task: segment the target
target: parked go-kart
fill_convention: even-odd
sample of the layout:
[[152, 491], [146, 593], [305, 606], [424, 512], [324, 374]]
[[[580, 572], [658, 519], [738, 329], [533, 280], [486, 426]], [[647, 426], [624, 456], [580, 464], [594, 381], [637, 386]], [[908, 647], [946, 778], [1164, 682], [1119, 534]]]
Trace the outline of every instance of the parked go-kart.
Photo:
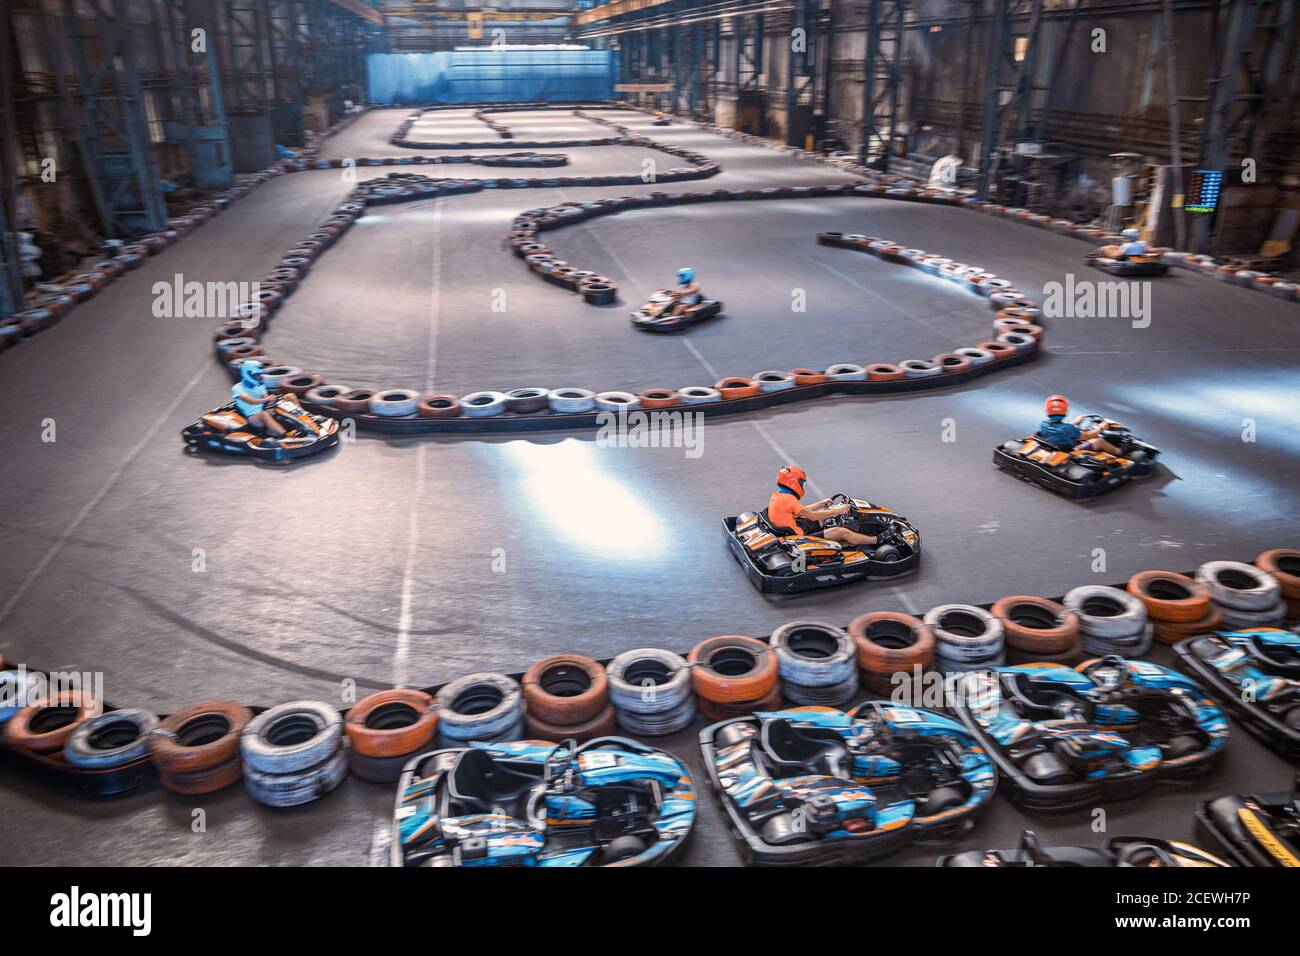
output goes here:
[[1300, 867], [1300, 775], [1296, 776], [1291, 790], [1225, 796], [1198, 805], [1196, 813], [1198, 822], [1239, 865], [1265, 867]]
[[829, 500], [835, 504], [848, 504], [851, 508], [846, 514], [824, 520], [823, 527], [840, 526], [878, 538], [877, 545], [860, 548], [815, 535], [778, 533], [769, 522], [765, 512], [749, 512], [723, 519], [728, 546], [750, 579], [761, 591], [787, 594], [869, 578], [894, 577], [914, 570], [920, 561], [921, 543], [919, 532], [902, 516], [883, 506], [838, 493]]
[[1043, 663], [994, 668], [990, 675], [974, 675], [966, 681], [966, 695], [953, 708], [996, 763], [1011, 798], [1032, 811], [1063, 811], [1135, 795], [1163, 779], [1185, 779], [1204, 773], [1221, 756], [1230, 734], [1225, 715], [1190, 678], [1155, 664], [1110, 656], [1087, 661], [1075, 668]]
[[189, 445], [199, 448], [211, 448], [224, 452], [280, 463], [314, 454], [335, 445], [338, 440], [338, 421], [328, 416], [311, 414], [302, 408], [291, 394], [280, 394], [274, 402], [266, 404], [265, 409], [287, 430], [284, 436], [276, 437], [251, 425], [237, 409], [233, 401], [203, 415], [199, 421], [183, 429], [182, 436]]
[[1156, 447], [1138, 438], [1123, 424], [1094, 415], [1086, 415], [1079, 420], [1078, 427], [1085, 432], [1101, 428], [1103, 438], [1122, 452], [1120, 456], [1078, 448], [1058, 448], [1033, 435], [1022, 439], [1009, 441], [994, 450], [993, 459], [997, 466], [1019, 478], [1076, 499], [1096, 496], [1113, 490], [1133, 478], [1150, 474], [1160, 453]]
[[1206, 686], [1227, 709], [1270, 747], [1294, 759], [1300, 758], [1300, 634], [1278, 628], [1256, 628], [1188, 639], [1177, 644], [1174, 649], [1182, 666]]
[[1025, 830], [1017, 849], [969, 851], [939, 858], [935, 865], [943, 867], [985, 867], [1008, 868], [1043, 867], [1227, 867], [1232, 865], [1195, 846], [1177, 841], [1142, 837], [1112, 837], [1096, 848], [1072, 846], [1041, 846], [1034, 831]]
[[1125, 256], [1120, 253], [1120, 246], [1116, 244], [1103, 246], [1086, 255], [1084, 260], [1090, 265], [1114, 275], [1126, 277], [1156, 276], [1165, 274], [1168, 270], [1168, 266], [1163, 259], [1163, 250], [1153, 249], [1140, 255]]
[[952, 719], [922, 710], [870, 701], [847, 713], [829, 707], [805, 707], [766, 712], [712, 724], [699, 734], [705, 767], [736, 835], [753, 863], [786, 865], [855, 863], [878, 858], [910, 842], [940, 842], [956, 839], [969, 830], [992, 798], [998, 780], [993, 764], [966, 729]]
[[395, 866], [533, 866], [550, 867], [659, 865], [682, 849], [696, 819], [695, 792], [686, 766], [672, 754], [622, 737], [600, 737], [579, 746], [572, 741], [558, 745], [543, 741], [470, 744], [467, 748], [438, 750], [420, 755], [407, 764], [398, 784], [391, 861]]
[[657, 332], [676, 331], [717, 315], [721, 312], [723, 305], [720, 301], [702, 298], [700, 302], [688, 307], [682, 314], [677, 315], [671, 314], [678, 301], [678, 296], [671, 291], [659, 290], [654, 293], [644, 307], [630, 314], [632, 324], [640, 329]]

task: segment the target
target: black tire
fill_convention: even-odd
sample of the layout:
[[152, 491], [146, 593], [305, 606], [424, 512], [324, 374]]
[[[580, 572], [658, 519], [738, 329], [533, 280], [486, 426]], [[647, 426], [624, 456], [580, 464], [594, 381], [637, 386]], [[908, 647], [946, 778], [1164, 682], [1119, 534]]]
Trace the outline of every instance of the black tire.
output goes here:
[[648, 845], [642, 838], [631, 834], [624, 834], [610, 841], [603, 849], [601, 855], [601, 860], [604, 865], [633, 857], [645, 851]]

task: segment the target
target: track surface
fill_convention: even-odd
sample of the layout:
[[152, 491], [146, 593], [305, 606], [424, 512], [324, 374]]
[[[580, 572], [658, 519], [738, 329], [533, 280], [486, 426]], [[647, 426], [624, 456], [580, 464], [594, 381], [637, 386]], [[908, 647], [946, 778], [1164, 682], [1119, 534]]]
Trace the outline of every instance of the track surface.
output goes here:
[[[1296, 398], [1300, 393], [1300, 318], [1294, 305], [1178, 271], [1154, 282], [1151, 327], [1119, 319], [1054, 318], [1039, 361], [957, 389], [879, 399], [833, 399], [707, 425], [699, 458], [681, 450], [598, 447], [589, 435], [503, 440], [362, 438], [291, 470], [184, 454], [176, 432], [228, 393], [229, 381], [210, 355], [211, 320], [153, 318], [154, 281], [258, 279], [351, 188], [336, 170], [296, 173], [272, 181], [0, 362], [9, 397], [0, 478], [10, 494], [0, 566], [0, 652], [45, 667], [103, 668], [109, 700], [165, 712], [207, 696], [265, 705], [304, 696], [337, 701], [340, 683], [430, 685], [473, 670], [515, 670], [561, 649], [604, 657], [645, 644], [684, 650], [711, 633], [765, 633], [796, 615], [842, 622], [869, 609], [923, 610], [941, 602], [991, 600], [1011, 592], [1057, 595], [1077, 584], [1115, 581], [1147, 567], [1190, 568], [1209, 558], [1243, 558], [1300, 539]], [[454, 391], [528, 386], [677, 387], [770, 368], [925, 357], [985, 338], [991, 314], [983, 303], [915, 271], [814, 243], [817, 231], [867, 232], [987, 267], [1037, 295], [1048, 281], [1106, 279], [1082, 264], [1083, 243], [961, 210], [879, 200], [812, 199], [636, 211], [549, 233], [546, 241], [571, 262], [609, 274], [620, 285], [620, 304], [598, 309], [532, 276], [503, 244], [512, 216], [525, 208], [628, 192], [844, 182], [841, 173], [687, 127], [653, 128], [641, 113], [605, 114], [658, 140], [694, 147], [723, 163], [721, 175], [694, 184], [494, 191], [372, 210], [319, 262], [268, 333], [267, 353], [348, 383]], [[221, 822], [202, 841], [189, 832], [189, 807], [152, 792], [101, 806], [66, 800], [5, 770], [0, 811], [21, 835], [5, 853], [11, 862], [363, 862], [392, 794], [354, 781], [319, 805], [287, 814], [255, 808], [238, 788], [204, 802]], [[784, 600], [766, 600], [747, 583], [720, 541], [720, 518], [762, 505], [784, 460], [805, 466], [818, 496], [842, 490], [888, 503], [920, 525], [927, 550], [920, 572], [895, 586], [861, 585]], [[1165, 470], [1093, 504], [1075, 504], [1014, 481], [991, 466], [991, 447], [1032, 427], [1052, 391], [1127, 422], [1164, 450]], [[1239, 732], [1224, 767], [1199, 789], [1111, 811], [1126, 826], [1184, 836], [1197, 793], [1283, 785], [1285, 767]], [[675, 338], [637, 334], [625, 316], [683, 265], [694, 265], [706, 292], [725, 301], [728, 315]], [[405, 110], [368, 113], [329, 143], [327, 157], [410, 155], [386, 142]], [[639, 171], [647, 158], [666, 170], [675, 158], [634, 147], [567, 148], [566, 175]], [[521, 140], [603, 136], [609, 129], [562, 113], [496, 114]], [[460, 111], [428, 115], [410, 136], [493, 142], [485, 126]], [[709, 797], [691, 862], [729, 862], [731, 852]], [[1001, 799], [968, 846], [1011, 841], [1022, 822]], [[1038, 824], [1042, 834], [1091, 841], [1084, 822]], [[429, 174], [493, 178], [503, 171], [459, 165]], [[671, 742], [694, 761], [693, 732]], [[1258, 441], [1242, 442], [1243, 419], [1254, 420]], [[56, 423], [57, 442], [40, 440], [46, 418]], [[794, 290], [804, 290], [807, 312], [791, 311]], [[1097, 548], [1105, 550], [1105, 574], [1092, 573]], [[360, 179], [392, 171], [360, 167]]]

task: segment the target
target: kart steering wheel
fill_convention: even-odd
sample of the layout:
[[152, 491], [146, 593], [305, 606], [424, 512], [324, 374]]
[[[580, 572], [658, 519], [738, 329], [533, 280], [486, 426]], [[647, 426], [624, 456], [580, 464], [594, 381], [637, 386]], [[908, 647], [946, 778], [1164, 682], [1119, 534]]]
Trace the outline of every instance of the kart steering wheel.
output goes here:
[[1096, 690], [1108, 693], [1116, 691], [1130, 682], [1131, 673], [1124, 659], [1118, 655], [1108, 655], [1091, 663], [1082, 672], [1097, 685]]

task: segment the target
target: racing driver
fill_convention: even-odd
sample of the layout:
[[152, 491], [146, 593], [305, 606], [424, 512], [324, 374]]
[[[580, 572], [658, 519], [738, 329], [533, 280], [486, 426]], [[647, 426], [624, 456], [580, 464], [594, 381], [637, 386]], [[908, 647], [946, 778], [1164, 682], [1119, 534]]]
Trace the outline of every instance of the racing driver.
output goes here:
[[808, 505], [801, 504], [807, 477], [804, 470], [794, 465], [785, 465], [777, 473], [778, 490], [771, 495], [766, 511], [768, 522], [777, 531], [794, 535], [801, 534], [817, 535], [840, 543], [856, 545], [875, 545], [878, 539], [841, 527], [822, 528], [821, 521], [847, 513], [849, 505], [829, 507], [829, 500], [824, 500]]

